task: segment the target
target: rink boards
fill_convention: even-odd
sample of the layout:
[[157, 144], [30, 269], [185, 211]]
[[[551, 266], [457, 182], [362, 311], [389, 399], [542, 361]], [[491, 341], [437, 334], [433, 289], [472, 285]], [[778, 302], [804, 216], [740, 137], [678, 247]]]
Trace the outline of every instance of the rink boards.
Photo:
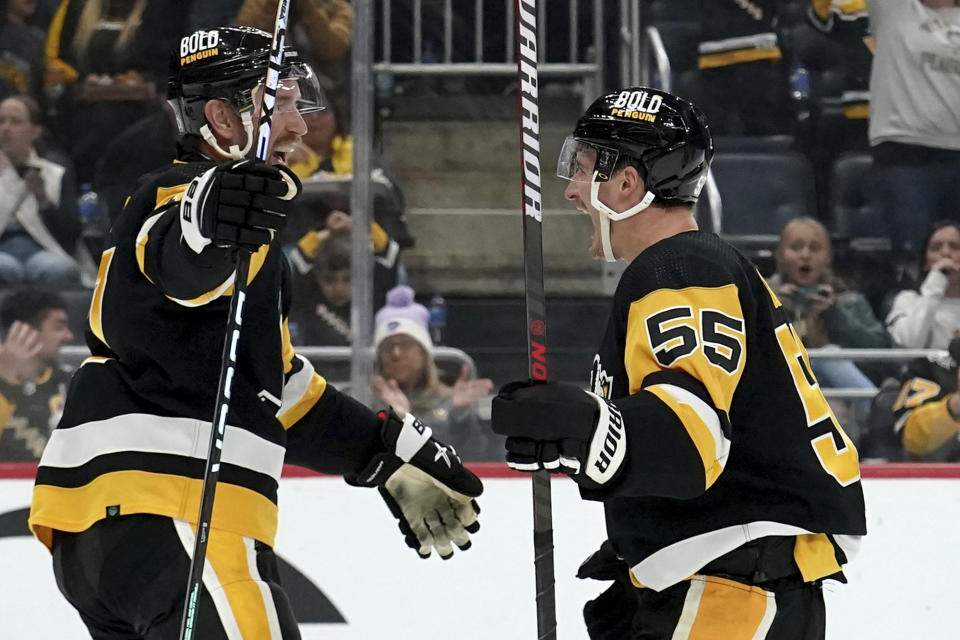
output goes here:
[[[436, 557], [423, 561], [405, 546], [393, 520], [376, 491], [348, 487], [340, 478], [306, 475], [292, 468], [281, 482], [277, 552], [286, 564], [286, 581], [299, 618], [304, 639], [342, 640], [527, 639], [536, 639], [530, 481], [496, 464], [476, 467], [485, 480], [480, 532], [474, 537], [474, 548], [444, 563]], [[955, 578], [960, 572], [960, 466], [866, 465], [864, 471], [869, 533], [855, 562], [848, 568], [849, 585], [833, 587], [828, 593], [828, 639], [835, 640], [922, 638], [930, 640], [955, 639], [960, 620]], [[29, 505], [32, 467], [0, 464], [0, 638], [85, 638], [82, 623], [57, 592], [46, 549], [21, 530], [22, 510]], [[559, 640], [585, 639], [580, 613], [583, 603], [600, 592], [605, 585], [575, 580], [576, 566], [604, 539], [601, 506], [581, 501], [572, 481], [556, 478], [553, 483], [558, 632]]]

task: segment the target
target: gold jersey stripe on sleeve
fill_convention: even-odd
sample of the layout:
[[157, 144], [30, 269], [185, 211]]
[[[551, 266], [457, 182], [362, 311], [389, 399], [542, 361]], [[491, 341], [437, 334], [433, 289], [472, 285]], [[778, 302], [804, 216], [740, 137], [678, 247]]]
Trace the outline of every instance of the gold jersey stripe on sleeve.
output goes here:
[[312, 366], [306, 367], [290, 378], [284, 389], [284, 399], [283, 404], [277, 416], [284, 428], [288, 429], [299, 421], [316, 403], [323, 394], [327, 385], [326, 380], [314, 371]]
[[[118, 506], [118, 515], [137, 513], [151, 513], [193, 522], [198, 515], [203, 480], [173, 475], [132, 470], [105, 473], [84, 486], [70, 488], [39, 484], [34, 487], [33, 506], [28, 523], [35, 536], [50, 549], [52, 542], [52, 529], [74, 532], [85, 530], [104, 517], [106, 509]], [[220, 481], [217, 487], [217, 494], [213, 509], [212, 527], [247, 534], [273, 547], [277, 523], [277, 506], [267, 498], [252, 490]]]
[[145, 270], [145, 257], [146, 245], [149, 239], [149, 232], [162, 216], [164, 212], [160, 212], [146, 219], [141, 227], [137, 237], [135, 249], [135, 255], [137, 263], [142, 274], [152, 283], [153, 281]]
[[[179, 299], [168, 295], [167, 298], [176, 303], [188, 307], [195, 307], [202, 306], [222, 296], [228, 297], [233, 295], [235, 273], [231, 273], [226, 280], [213, 290], [204, 293], [192, 299]], [[247, 280], [248, 284], [253, 281], [256, 276], [259, 272], [265, 261], [270, 245], [263, 245], [260, 249], [251, 256]]]
[[702, 382], [716, 408], [728, 413], [747, 359], [744, 321], [736, 285], [730, 284], [719, 287], [690, 287], [682, 289], [659, 289], [632, 303], [629, 309], [624, 359], [631, 395], [640, 390], [646, 377], [652, 373], [666, 369], [682, 371]]
[[654, 394], [662, 401], [677, 415], [696, 447], [703, 461], [705, 477], [705, 490], [712, 486], [723, 470], [730, 448], [730, 442], [723, 433], [719, 418], [712, 408], [692, 393], [674, 385], [659, 384], [646, 387], [646, 390]]
[[710, 69], [723, 67], [762, 60], [778, 60], [782, 58], [782, 53], [779, 47], [775, 47], [771, 49], [752, 48], [701, 55], [699, 58], [699, 69]]
[[293, 347], [289, 329], [289, 319], [284, 317], [281, 328], [283, 344], [282, 355], [284, 366], [284, 372], [285, 374], [289, 373], [292, 368], [293, 359], [296, 355], [295, 351]]
[[836, 553], [833, 545], [825, 533], [797, 535], [794, 550], [794, 559], [801, 572], [804, 582], [812, 582], [840, 572], [841, 568], [836, 558]]
[[156, 202], [154, 208], [155, 210], [160, 208], [172, 201], [181, 199], [189, 186], [189, 182], [169, 187], [158, 187], [156, 194]]
[[91, 300], [91, 305], [89, 315], [89, 325], [92, 332], [103, 344], [109, 347], [109, 343], [106, 341], [102, 325], [102, 315], [103, 297], [107, 282], [110, 267], [116, 248], [111, 247], [102, 253], [94, 290]]

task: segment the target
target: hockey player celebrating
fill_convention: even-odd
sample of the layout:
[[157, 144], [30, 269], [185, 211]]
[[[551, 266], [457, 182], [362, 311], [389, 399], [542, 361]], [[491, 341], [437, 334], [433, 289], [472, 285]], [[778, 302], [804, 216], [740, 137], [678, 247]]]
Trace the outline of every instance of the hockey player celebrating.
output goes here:
[[581, 576], [616, 580], [614, 586], [586, 606], [584, 613], [591, 638], [752, 638], [811, 640], [824, 638], [823, 578], [843, 579], [842, 568], [866, 530], [857, 451], [835, 419], [810, 370], [808, 358], [779, 301], [755, 268], [740, 252], [714, 235], [698, 231], [693, 209], [706, 178], [714, 147], [703, 114], [691, 103], [656, 89], [633, 87], [599, 97], [582, 116], [561, 150], [557, 174], [570, 181], [564, 196], [593, 221], [592, 255], [629, 262], [615, 293], [609, 323], [594, 361], [589, 392], [570, 384], [516, 382], [502, 388], [493, 403], [493, 429], [506, 436], [507, 464], [521, 471], [549, 470], [565, 473], [578, 483], [583, 498], [604, 502], [609, 541], [581, 567]]
[[470, 546], [470, 534], [478, 528], [475, 498], [483, 491], [479, 479], [463, 467], [454, 449], [431, 438], [431, 430], [411, 415], [399, 416], [390, 410], [376, 414], [329, 385], [291, 345], [286, 321], [290, 303], [288, 266], [274, 237], [301, 185], [284, 164], [286, 154], [306, 131], [301, 113], [323, 107], [313, 71], [291, 49], [284, 54], [267, 163], [249, 159], [271, 42], [270, 35], [250, 28], [218, 28], [185, 37], [171, 63], [168, 97], [181, 130], [180, 157], [174, 165], [145, 176], [111, 231], [109, 246], [103, 253], [89, 318], [88, 343], [92, 353], [72, 380], [62, 418], [40, 461], [29, 522], [34, 533], [52, 552], [58, 585], [95, 638], [178, 638], [196, 520], [237, 250], [253, 252], [203, 581], [194, 630], [197, 638], [300, 638], [292, 609], [279, 583], [273, 545], [276, 532], [278, 482], [284, 462], [345, 476], [353, 484], [379, 488], [410, 544], [426, 558], [434, 547], [443, 558]]

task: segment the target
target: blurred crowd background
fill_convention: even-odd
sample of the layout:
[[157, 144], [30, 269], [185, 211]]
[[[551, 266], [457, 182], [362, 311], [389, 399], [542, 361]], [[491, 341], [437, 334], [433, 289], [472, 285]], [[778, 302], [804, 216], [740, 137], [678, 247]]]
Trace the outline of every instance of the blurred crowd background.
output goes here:
[[[662, 87], [698, 103], [709, 117], [717, 149], [712, 175], [697, 210], [701, 226], [730, 240], [751, 256], [790, 311], [811, 355], [813, 370], [864, 459], [960, 461], [956, 343], [960, 328], [960, 10], [952, 0], [559, 0], [539, 3], [541, 141], [543, 156], [545, 277], [551, 378], [585, 384], [618, 271], [588, 259], [589, 221], [563, 202], [561, 181], [552, 177], [556, 154], [582, 108], [603, 91], [640, 83]], [[292, 41], [320, 74], [329, 109], [307, 116], [309, 132], [289, 161], [306, 186], [282, 239], [293, 273], [295, 304], [289, 323], [293, 340], [338, 387], [349, 383], [351, 333], [351, 185], [354, 144], [371, 144], [373, 310], [375, 369], [370, 385], [376, 402], [404, 407], [430, 423], [472, 460], [501, 460], [501, 445], [488, 429], [490, 395], [497, 386], [526, 372], [513, 0], [376, 0], [373, 10], [375, 126], [373, 140], [355, 140], [351, 132], [351, 59], [355, 7], [345, 0], [295, 0], [291, 19]], [[176, 127], [165, 101], [168, 58], [181, 36], [199, 28], [235, 24], [272, 30], [277, 0], [0, 0], [0, 461], [36, 461], [56, 420], [72, 367], [82, 361], [87, 310], [104, 239], [140, 176], [175, 158]]]

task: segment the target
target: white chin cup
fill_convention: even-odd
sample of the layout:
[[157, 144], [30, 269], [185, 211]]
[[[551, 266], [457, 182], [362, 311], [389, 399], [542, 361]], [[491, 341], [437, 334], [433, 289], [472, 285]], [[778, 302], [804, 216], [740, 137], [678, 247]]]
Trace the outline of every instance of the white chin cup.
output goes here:
[[203, 138], [216, 152], [230, 159], [237, 160], [244, 159], [252, 147], [254, 137], [253, 133], [252, 114], [252, 110], [248, 110], [240, 114], [246, 137], [246, 143], [243, 149], [235, 144], [230, 146], [229, 151], [221, 148], [216, 138], [208, 124], [202, 126], [200, 131]]
[[591, 205], [600, 212], [599, 221], [601, 240], [605, 261], [614, 263], [617, 259], [613, 252], [610, 236], [610, 221], [618, 221], [626, 219], [648, 208], [656, 196], [648, 190], [643, 199], [635, 205], [625, 211], [618, 213], [600, 201], [599, 196], [600, 182], [597, 181], [597, 174], [595, 170], [591, 188]]

